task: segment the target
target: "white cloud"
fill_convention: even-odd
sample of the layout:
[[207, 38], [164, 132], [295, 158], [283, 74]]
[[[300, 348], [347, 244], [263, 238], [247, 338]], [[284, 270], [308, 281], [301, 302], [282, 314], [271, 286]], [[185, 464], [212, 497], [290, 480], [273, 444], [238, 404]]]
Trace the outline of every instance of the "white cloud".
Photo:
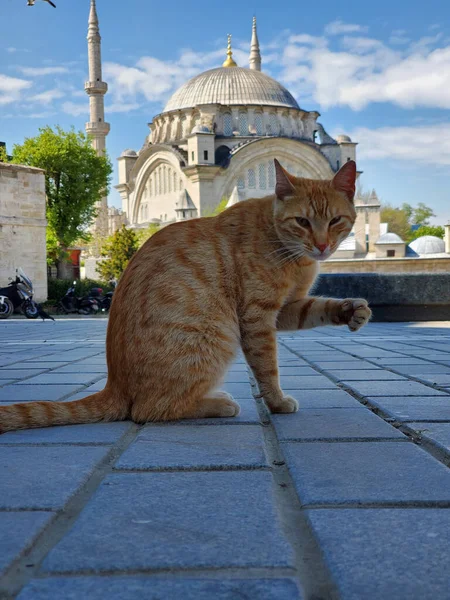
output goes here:
[[62, 111], [73, 116], [89, 115], [89, 105], [87, 102], [83, 104], [77, 104], [71, 101], [67, 101], [62, 104]]
[[339, 20], [335, 20], [327, 25], [324, 30], [327, 35], [339, 35], [349, 33], [366, 32], [368, 29], [368, 27], [354, 24], [345, 23]]
[[47, 105], [53, 102], [54, 100], [59, 99], [65, 96], [64, 92], [59, 89], [51, 89], [40, 93], [30, 97], [29, 100], [32, 101]]
[[13, 53], [17, 52], [17, 48], [13, 47], [7, 47], [6, 50], [8, 53]]
[[69, 69], [65, 67], [18, 67], [19, 71], [26, 76], [32, 76], [30, 77], [39, 76], [43, 76], [55, 74], [59, 74], [68, 73]]
[[113, 103], [106, 106], [105, 109], [106, 114], [113, 113], [121, 113], [130, 112], [139, 109], [142, 105], [138, 103], [123, 103], [117, 102], [119, 103]]
[[19, 100], [22, 92], [32, 86], [32, 82], [18, 78], [14, 78], [6, 75], [0, 74], [0, 105], [5, 105]]
[[450, 122], [425, 126], [409, 127], [383, 127], [378, 129], [358, 128], [350, 132], [351, 138], [358, 141], [358, 157], [374, 160], [379, 159], [389, 159], [434, 165], [450, 165]]

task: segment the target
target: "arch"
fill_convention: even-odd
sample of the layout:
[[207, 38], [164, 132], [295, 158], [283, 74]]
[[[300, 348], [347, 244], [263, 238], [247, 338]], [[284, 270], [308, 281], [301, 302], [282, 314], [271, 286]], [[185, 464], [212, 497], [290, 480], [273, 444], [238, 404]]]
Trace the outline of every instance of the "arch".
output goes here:
[[216, 149], [215, 154], [215, 164], [218, 165], [223, 166], [223, 167], [227, 166], [230, 158], [230, 149], [229, 147], [225, 145], [221, 145]]

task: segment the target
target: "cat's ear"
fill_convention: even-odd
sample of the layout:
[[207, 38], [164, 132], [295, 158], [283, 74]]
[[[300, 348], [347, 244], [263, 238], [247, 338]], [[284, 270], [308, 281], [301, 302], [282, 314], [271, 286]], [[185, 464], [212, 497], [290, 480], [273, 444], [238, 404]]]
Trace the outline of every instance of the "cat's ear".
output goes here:
[[350, 160], [346, 162], [336, 174], [332, 180], [332, 187], [338, 191], [344, 193], [352, 203], [353, 202], [355, 193], [356, 171], [356, 164], [354, 160]]
[[276, 174], [276, 180], [275, 193], [278, 198], [282, 200], [288, 196], [291, 196], [295, 194], [295, 188], [291, 180], [289, 174], [280, 164], [277, 159], [274, 159], [275, 170]]

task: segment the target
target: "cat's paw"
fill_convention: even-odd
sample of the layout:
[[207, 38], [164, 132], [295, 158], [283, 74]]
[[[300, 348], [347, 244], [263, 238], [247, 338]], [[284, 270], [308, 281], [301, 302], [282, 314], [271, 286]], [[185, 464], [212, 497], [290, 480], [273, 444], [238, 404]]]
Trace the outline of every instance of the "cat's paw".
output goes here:
[[341, 311], [341, 316], [347, 324], [350, 331], [355, 332], [368, 323], [371, 317], [372, 313], [366, 300], [361, 298], [355, 299], [350, 299], [343, 300], [340, 307]]
[[234, 401], [233, 397], [227, 392], [220, 391], [215, 393], [215, 400], [217, 400], [218, 414], [217, 416], [222, 417], [232, 417], [240, 415], [240, 405]]
[[270, 403], [269, 407], [272, 413], [293, 413], [298, 411], [299, 406], [297, 400], [290, 396], [286, 394], [279, 403]]

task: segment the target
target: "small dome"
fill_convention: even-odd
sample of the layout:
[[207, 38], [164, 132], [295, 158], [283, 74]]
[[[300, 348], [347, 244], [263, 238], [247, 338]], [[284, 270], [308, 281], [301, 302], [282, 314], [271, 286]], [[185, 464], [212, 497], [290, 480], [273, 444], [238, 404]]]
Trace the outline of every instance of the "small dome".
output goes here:
[[137, 157], [137, 152], [132, 149], [126, 149], [121, 153], [121, 157]]
[[192, 130], [191, 134], [192, 133], [211, 133], [211, 130], [205, 125], [196, 125]]
[[244, 105], [274, 106], [299, 109], [297, 102], [286, 88], [278, 82], [262, 72], [241, 67], [221, 67], [206, 71], [192, 78], [175, 92], [166, 104], [163, 112], [191, 108], [201, 104]]
[[376, 244], [405, 244], [405, 242], [396, 234], [391, 232], [390, 234], [389, 232], [382, 235], [377, 239]]
[[350, 137], [347, 135], [342, 134], [337, 136], [336, 141], [339, 143], [347, 143], [352, 141]]
[[414, 252], [420, 256], [430, 254], [434, 254], [445, 253], [445, 244], [444, 240], [436, 236], [427, 235], [418, 238], [409, 244], [409, 246]]

